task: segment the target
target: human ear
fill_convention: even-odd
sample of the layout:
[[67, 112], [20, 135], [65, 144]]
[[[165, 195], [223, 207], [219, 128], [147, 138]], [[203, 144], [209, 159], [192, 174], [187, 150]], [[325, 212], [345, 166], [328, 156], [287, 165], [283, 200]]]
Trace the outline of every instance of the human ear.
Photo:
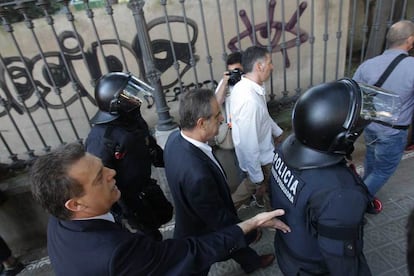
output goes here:
[[265, 67], [264, 63], [263, 63], [259, 61], [257, 64], [258, 68], [258, 71], [263, 72]]
[[65, 207], [69, 210], [73, 212], [75, 212], [83, 210], [86, 207], [83, 204], [79, 203], [77, 199], [71, 198], [65, 202]]
[[206, 119], [204, 118], [199, 118], [196, 123], [197, 127], [202, 128], [200, 129], [205, 129], [205, 123]]

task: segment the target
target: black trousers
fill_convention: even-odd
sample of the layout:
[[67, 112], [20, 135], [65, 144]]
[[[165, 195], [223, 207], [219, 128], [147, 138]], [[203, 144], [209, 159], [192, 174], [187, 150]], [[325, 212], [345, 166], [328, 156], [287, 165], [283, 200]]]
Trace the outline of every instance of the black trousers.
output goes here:
[[0, 235], [0, 262], [3, 262], [7, 260], [11, 255], [11, 251], [7, 244], [6, 243]]

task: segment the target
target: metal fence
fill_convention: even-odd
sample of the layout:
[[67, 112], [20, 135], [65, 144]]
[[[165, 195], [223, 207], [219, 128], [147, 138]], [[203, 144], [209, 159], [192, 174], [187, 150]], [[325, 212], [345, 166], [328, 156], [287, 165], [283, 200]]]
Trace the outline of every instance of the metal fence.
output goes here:
[[[69, 1], [26, 0], [0, 3], [0, 16], [3, 28], [0, 45], [0, 162], [12, 169], [21, 168], [32, 162], [37, 156], [60, 144], [85, 138], [90, 128], [89, 120], [96, 110], [93, 94], [93, 86], [102, 74], [112, 71], [125, 71], [132, 72], [148, 82], [155, 88], [153, 99], [148, 102], [148, 109], [157, 114], [157, 130], [166, 131], [176, 127], [169, 110], [183, 90], [203, 86], [214, 89], [225, 67], [225, 59], [230, 52], [242, 50], [251, 45], [259, 45], [267, 47], [278, 67], [272, 75], [268, 85], [269, 100], [281, 108], [291, 105], [298, 95], [312, 85], [352, 75], [354, 68], [365, 59], [379, 54], [385, 47], [384, 39], [387, 28], [394, 22], [404, 18], [414, 20], [413, 7], [407, 0], [377, 1], [310, 0], [306, 1], [268, 0], [207, 0], [145, 1], [141, 0], [119, 1], [75, 1], [76, 7]], [[58, 5], [58, 13], [50, 14], [51, 4]], [[17, 13], [23, 22], [12, 23]]]

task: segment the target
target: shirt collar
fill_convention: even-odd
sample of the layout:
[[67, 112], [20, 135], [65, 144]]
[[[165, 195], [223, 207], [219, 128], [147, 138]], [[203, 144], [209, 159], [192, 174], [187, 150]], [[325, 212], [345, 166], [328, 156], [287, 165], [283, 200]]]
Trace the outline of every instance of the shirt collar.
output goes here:
[[262, 95], [262, 96], [265, 95], [265, 90], [264, 85], [260, 85], [257, 83], [247, 78], [243, 75], [242, 74], [242, 79], [249, 83], [249, 84], [257, 94]]
[[212, 150], [212, 149], [207, 143], [201, 142], [192, 138], [191, 138], [187, 136], [181, 131], [181, 136], [186, 140], [197, 147], [211, 152]]
[[101, 215], [92, 217], [84, 218], [77, 218], [72, 220], [83, 220], [100, 219], [110, 221], [115, 223], [115, 220], [113, 216], [109, 211], [108, 213]]
[[408, 56], [408, 52], [401, 49], [388, 49], [384, 51], [384, 54], [396, 53], [400, 54], [401, 53], [407, 54]]

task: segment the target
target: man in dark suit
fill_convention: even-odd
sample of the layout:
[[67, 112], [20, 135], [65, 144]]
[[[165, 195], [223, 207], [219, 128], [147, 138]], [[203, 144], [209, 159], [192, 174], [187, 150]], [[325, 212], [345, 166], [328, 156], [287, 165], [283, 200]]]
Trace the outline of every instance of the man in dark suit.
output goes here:
[[278, 227], [280, 221], [271, 218], [284, 214], [283, 210], [260, 214], [253, 218], [202, 237], [158, 242], [140, 233], [131, 233], [116, 224], [109, 208], [120, 198], [120, 193], [115, 184], [115, 170], [103, 166], [99, 158], [85, 152], [83, 146], [77, 143], [66, 145], [38, 158], [32, 168], [30, 176], [32, 191], [35, 198], [51, 215], [48, 227], [48, 253], [56, 275], [187, 275], [191, 273], [195, 273], [208, 267], [213, 263], [237, 249], [245, 246], [244, 234], [260, 226]]
[[[225, 172], [219, 162], [214, 156], [211, 147], [206, 143], [217, 134], [219, 126], [223, 120], [219, 105], [212, 91], [205, 89], [195, 89], [181, 95], [179, 105], [180, 125], [182, 130], [171, 134], [166, 144], [164, 152], [164, 158], [166, 175], [175, 204], [176, 216], [176, 225], [174, 233], [174, 238], [180, 238], [192, 236], [198, 236], [209, 233], [230, 225], [240, 222], [235, 208], [233, 204], [228, 186]], [[257, 269], [269, 266], [274, 261], [274, 254], [269, 254], [260, 256], [251, 248], [247, 246], [233, 252], [228, 256], [238, 262], [245, 273], [251, 273]], [[258, 240], [261, 232], [254, 231], [245, 237], [248, 244]], [[185, 162], [177, 162], [178, 155]], [[209, 270], [207, 269], [201, 274], [207, 275]], [[285, 225], [281, 225], [283, 229], [287, 229]]]

